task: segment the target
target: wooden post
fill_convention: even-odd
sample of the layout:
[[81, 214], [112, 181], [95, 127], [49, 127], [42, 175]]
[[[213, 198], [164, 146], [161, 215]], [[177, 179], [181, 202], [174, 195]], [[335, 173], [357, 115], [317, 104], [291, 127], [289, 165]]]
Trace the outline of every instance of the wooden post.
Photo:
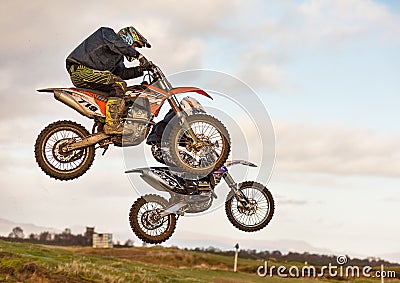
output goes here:
[[380, 273], [381, 277], [380, 275], [381, 279], [381, 283], [384, 283], [384, 275], [383, 277], [384, 270], [384, 266], [385, 265], [381, 264], [381, 275]]
[[237, 272], [237, 267], [238, 253], [239, 245], [240, 244], [236, 243], [235, 247], [235, 251], [234, 266], [234, 272]]

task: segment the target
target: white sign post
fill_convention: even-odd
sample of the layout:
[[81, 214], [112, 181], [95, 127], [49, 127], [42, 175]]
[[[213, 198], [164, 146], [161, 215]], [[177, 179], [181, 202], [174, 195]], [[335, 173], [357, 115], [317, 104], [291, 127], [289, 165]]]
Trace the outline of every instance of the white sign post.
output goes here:
[[234, 266], [234, 272], [237, 272], [237, 267], [238, 253], [239, 245], [237, 242], [235, 246], [236, 251], [235, 251]]

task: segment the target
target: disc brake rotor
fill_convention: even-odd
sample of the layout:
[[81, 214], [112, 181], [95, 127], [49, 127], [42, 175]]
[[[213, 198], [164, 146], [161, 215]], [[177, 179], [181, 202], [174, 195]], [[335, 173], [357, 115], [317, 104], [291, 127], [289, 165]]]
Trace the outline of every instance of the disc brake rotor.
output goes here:
[[78, 159], [82, 156], [83, 152], [82, 150], [69, 151], [65, 152], [63, 150], [64, 147], [71, 143], [75, 141], [75, 139], [63, 139], [56, 142], [53, 147], [53, 155], [55, 159], [59, 162], [64, 163], [68, 163], [74, 161]]
[[250, 216], [255, 214], [256, 213], [258, 209], [258, 205], [256, 200], [253, 199], [249, 199], [249, 207], [247, 207], [240, 202], [238, 202], [238, 204], [237, 208], [239, 212], [245, 214], [246, 216]]
[[194, 162], [200, 162], [195, 157], [201, 159], [203, 163], [207, 164], [211, 164], [215, 161], [214, 152], [214, 147], [218, 148], [219, 146], [218, 142], [212, 143], [209, 137], [203, 134], [197, 134], [196, 136], [198, 140], [198, 145], [194, 146], [192, 141], [187, 140], [185, 148], [186, 148], [187, 152], [181, 152], [182, 159], [186, 161], [186, 162], [190, 164]]
[[141, 219], [143, 226], [148, 230], [153, 230], [158, 228], [162, 226], [163, 224], [163, 219], [159, 217], [158, 213], [156, 211], [152, 210], [153, 211], [147, 211], [142, 214]]
[[207, 151], [209, 152], [210, 150], [209, 148], [214, 146], [218, 147], [218, 142], [217, 142], [214, 144], [211, 142], [209, 137], [203, 134], [196, 134], [197, 139], [198, 141], [198, 145], [196, 146], [193, 145], [193, 142], [188, 142], [186, 146], [186, 149], [189, 151], [193, 151], [193, 150], [197, 152], [206, 150]]

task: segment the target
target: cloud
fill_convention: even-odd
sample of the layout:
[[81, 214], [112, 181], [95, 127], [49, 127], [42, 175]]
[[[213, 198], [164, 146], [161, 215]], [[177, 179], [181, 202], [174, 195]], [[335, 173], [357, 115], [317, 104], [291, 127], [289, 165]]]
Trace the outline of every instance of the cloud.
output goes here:
[[398, 34], [398, 29], [399, 17], [389, 11], [385, 5], [370, 0], [330, 1], [321, 1], [311, 0], [305, 2], [298, 7], [298, 14], [311, 29], [313, 34], [318, 33], [322, 39], [328, 39], [336, 41], [351, 40], [359, 39], [360, 37], [367, 36], [376, 32], [388, 35], [392, 33]]
[[[224, 54], [229, 54], [226, 65], [235, 64], [229, 71], [233, 71], [253, 87], [258, 87], [274, 89], [288, 88], [293, 91], [293, 85], [287, 78], [289, 74], [287, 68], [299, 48], [321, 46], [334, 48], [344, 42], [353, 42], [371, 34], [384, 34], [386, 38], [398, 38], [399, 17], [390, 11], [384, 5], [369, 1], [303, 1], [300, 5], [286, 4], [281, 6], [279, 16], [269, 15], [239, 25], [245, 15], [261, 13], [264, 9], [262, 1], [254, 1], [251, 6], [244, 9], [237, 3], [230, 1], [187, 1], [183, 3], [175, 1], [156, 1], [135, 3], [134, 19], [130, 1], [119, 1], [117, 5], [111, 5], [106, 1], [41, 1], [36, 3], [17, 0], [9, 3], [0, 11], [0, 32], [2, 36], [2, 44], [0, 48], [0, 77], [1, 93], [5, 94], [5, 103], [11, 106], [17, 101], [25, 101], [18, 106], [23, 108], [18, 115], [33, 115], [46, 108], [46, 103], [39, 103], [36, 96], [32, 95], [37, 88], [51, 86], [71, 86], [69, 78], [64, 66], [65, 57], [85, 38], [100, 26], [110, 26], [116, 29], [128, 25], [135, 25], [149, 40], [153, 45], [153, 49], [143, 49], [143, 53], [162, 67], [166, 74], [193, 68], [202, 68], [205, 57], [213, 58], [212, 45]], [[15, 117], [12, 113], [1, 113], [3, 119]], [[60, 11], [67, 16], [71, 18], [60, 18]]]
[[301, 206], [309, 204], [309, 202], [305, 200], [301, 200], [291, 199], [283, 197], [279, 200], [279, 204], [282, 205], [292, 205]]
[[286, 46], [294, 48], [318, 46], [331, 47], [335, 48], [345, 43], [356, 42], [373, 36], [377, 36], [383, 38], [388, 38], [399, 34], [398, 26], [400, 22], [399, 16], [388, 9], [385, 5], [369, 0], [353, 0], [345, 1], [331, 0], [325, 1], [309, 0], [303, 2], [299, 5], [289, 5], [283, 14], [276, 19], [266, 19], [262, 28], [267, 39], [279, 42], [282, 46]]
[[[108, 1], [57, 1], [40, 0], [42, 4], [17, 0], [7, 4], [0, 13], [0, 31], [2, 35], [2, 50], [7, 57], [11, 54], [30, 55], [32, 51], [40, 53], [42, 49], [48, 51], [54, 48], [60, 48], [64, 50], [71, 50], [92, 32], [101, 26], [110, 26], [116, 29], [129, 25], [135, 25], [150, 40], [156, 43], [153, 48], [158, 48], [159, 44], [158, 39], [165, 39], [165, 43], [171, 46], [185, 45], [185, 41], [178, 38], [183, 35], [190, 41], [200, 35], [214, 30], [228, 13], [232, 10], [232, 4], [226, 0], [216, 2], [209, 0], [200, 2], [194, 1], [177, 2], [176, 0], [166, 1], [148, 1], [138, 2], [133, 5], [131, 1], [126, 0], [110, 5]], [[71, 17], [69, 18], [60, 18], [60, 12]], [[19, 20], [15, 21], [16, 16]]]
[[[322, 1], [314, 0], [306, 0], [299, 3], [290, 1], [283, 2], [275, 13], [269, 14], [263, 2], [254, 2], [251, 11], [247, 11], [248, 16], [253, 16], [258, 25], [251, 25], [247, 24], [241, 25], [225, 33], [225, 37], [232, 45], [236, 45], [238, 36], [240, 33], [240, 42], [236, 54], [240, 54], [235, 65], [237, 75], [242, 78], [253, 87], [258, 89], [287, 90], [292, 92], [301, 87], [290, 81], [290, 65], [299, 58], [299, 53], [303, 59], [305, 54], [312, 56], [316, 54], [327, 54], [331, 56], [345, 51], [355, 45], [364, 47], [379, 44], [398, 43], [400, 19], [399, 15], [389, 10], [385, 5], [369, 0], [351, 0], [347, 1], [333, 0]], [[257, 11], [263, 11], [265, 15], [257, 17]]]
[[400, 141], [400, 137], [396, 136], [386, 136], [372, 130], [333, 125], [309, 125], [285, 122], [279, 122], [275, 124], [277, 148], [276, 170], [278, 171], [323, 173], [345, 175], [364, 175], [373, 176], [396, 177], [400, 176], [400, 168], [399, 164], [400, 152], [398, 145]]
[[289, 184], [287, 183], [295, 184], [301, 186], [306, 186], [310, 188], [313, 187], [340, 187], [341, 184], [338, 181], [336, 177], [330, 174], [316, 174], [313, 172], [305, 173], [304, 171], [298, 172], [289, 171], [282, 169], [280, 171], [278, 167], [276, 174], [273, 175], [273, 182], [284, 184]]
[[138, 2], [133, 5], [131, 1], [120, 1], [116, 4], [110, 5], [108, 1], [51, 1], [29, 2], [18, 0], [3, 5], [0, 14], [0, 32], [2, 36], [2, 43], [0, 47], [0, 91], [3, 97], [2, 103], [6, 105], [1, 112], [0, 118], [10, 120], [23, 116], [40, 118], [44, 112], [50, 111], [54, 108], [59, 109], [54, 100], [38, 97], [35, 90], [39, 88], [72, 86], [65, 68], [65, 59], [74, 48], [95, 30], [101, 26], [109, 26], [117, 30], [121, 27], [134, 24], [149, 40], [154, 47], [141, 50], [149, 59], [160, 65], [166, 74], [193, 68], [199, 68], [205, 53], [207, 33], [217, 31], [224, 18], [231, 10], [233, 6], [229, 1], [187, 1], [183, 3], [172, 0], [166, 1]]
[[266, 65], [268, 64], [258, 66], [254, 68], [254, 65], [248, 64], [243, 64], [240, 71], [239, 71], [238, 75], [241, 79], [252, 87], [266, 87], [271, 89], [275, 89], [285, 86], [283, 85], [284, 73], [285, 73], [284, 68], [277, 65]]

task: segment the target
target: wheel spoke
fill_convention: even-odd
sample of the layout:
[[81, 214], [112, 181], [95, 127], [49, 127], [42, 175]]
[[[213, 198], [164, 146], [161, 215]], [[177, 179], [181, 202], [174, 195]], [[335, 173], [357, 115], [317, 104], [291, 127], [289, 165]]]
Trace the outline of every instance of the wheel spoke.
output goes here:
[[87, 151], [83, 150], [77, 150], [67, 153], [62, 153], [60, 147], [62, 145], [66, 143], [69, 139], [81, 140], [79, 134], [73, 129], [68, 128], [66, 129], [61, 129], [55, 132], [48, 137], [45, 141], [43, 149], [45, 159], [48, 161], [49, 166], [59, 171], [68, 172], [72, 171], [79, 167], [86, 161], [87, 155]]
[[253, 209], [249, 210], [243, 207], [239, 209], [240, 203], [236, 199], [232, 199], [230, 208], [233, 218], [241, 225], [248, 227], [253, 227], [258, 225], [267, 219], [270, 212], [270, 204], [268, 199], [263, 192], [256, 188], [251, 187], [242, 189], [242, 193], [245, 195], [252, 205]]
[[181, 161], [190, 166], [196, 168], [204, 168], [211, 165], [216, 161], [211, 161], [208, 156], [210, 152], [214, 151], [218, 159], [222, 152], [221, 144], [223, 145], [222, 141], [223, 141], [221, 134], [215, 126], [207, 122], [201, 121], [196, 121], [192, 123], [191, 122], [190, 126], [195, 135], [202, 141], [206, 143], [213, 144], [218, 144], [219, 148], [212, 146], [204, 151], [195, 152], [194, 150], [188, 151], [186, 150], [186, 146], [190, 145], [190, 140], [186, 140], [185, 132], [182, 128], [181, 131], [178, 135], [178, 142], [183, 140], [184, 146], [178, 143], [177, 148]]

